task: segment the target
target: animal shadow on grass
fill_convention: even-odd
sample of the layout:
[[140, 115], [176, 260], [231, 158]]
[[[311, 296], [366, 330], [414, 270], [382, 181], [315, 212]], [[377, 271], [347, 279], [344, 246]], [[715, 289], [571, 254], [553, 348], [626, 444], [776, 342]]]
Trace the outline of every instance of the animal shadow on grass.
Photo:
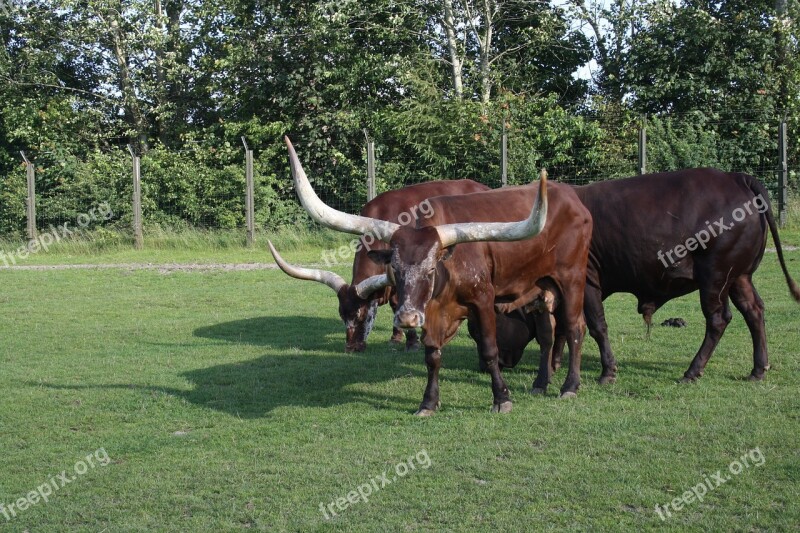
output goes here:
[[[180, 395], [193, 403], [246, 418], [262, 417], [277, 407], [289, 406], [312, 407], [330, 407], [355, 402], [363, 403], [377, 409], [393, 409], [400, 413], [414, 413], [422, 396], [427, 373], [424, 363], [424, 351], [405, 352], [389, 345], [390, 330], [378, 327], [370, 334], [367, 351], [359, 353], [344, 353], [344, 328], [339, 320], [289, 316], [255, 318], [222, 323], [195, 329], [194, 336], [235, 343], [269, 347], [284, 353], [269, 353], [256, 359], [194, 370], [181, 374], [194, 384], [194, 389]], [[472, 369], [478, 376], [476, 352], [473, 344], [467, 347], [450, 345], [444, 348], [443, 379], [453, 382], [472, 382], [475, 376], [460, 377], [446, 372], [448, 368]], [[412, 377], [419, 381], [419, 387], [412, 387], [410, 394], [399, 396], [386, 392], [387, 387], [373, 385]], [[483, 409], [482, 404], [463, 408]]]
[[255, 359], [193, 370], [180, 374], [194, 385], [193, 390], [180, 394], [192, 403], [246, 418], [264, 417], [276, 408], [289, 406], [310, 407], [332, 407], [357, 401], [383, 408], [395, 406], [402, 410], [412, 410], [417, 403], [406, 398], [394, 398], [380, 394], [373, 395], [355, 385], [386, 382], [402, 376], [424, 376], [424, 367], [412, 365], [421, 361], [412, 354], [383, 350], [385, 343], [373, 342], [364, 353], [344, 353], [344, 327], [339, 319], [301, 316], [266, 316], [216, 324], [195, 329], [193, 336], [268, 348], [267, 354]]
[[222, 323], [194, 329], [194, 337], [220, 340], [233, 344], [263, 346], [266, 354], [255, 359], [219, 364], [178, 373], [192, 385], [190, 389], [140, 384], [133, 380], [127, 383], [53, 383], [29, 382], [30, 386], [64, 390], [101, 389], [166, 394], [205, 408], [216, 410], [241, 418], [259, 418], [271, 416], [272, 411], [281, 407], [333, 407], [354, 402], [364, 403], [380, 409], [395, 409], [402, 413], [415, 411], [423, 389], [409, 396], [393, 396], [378, 390], [368, 390], [372, 385], [400, 378], [425, 377], [425, 369], [419, 354], [370, 347], [364, 353], [344, 353], [343, 325], [336, 319], [299, 317], [261, 317]]
[[237, 320], [196, 328], [193, 333], [195, 337], [219, 340], [234, 343], [283, 349], [298, 348], [306, 350], [344, 351], [344, 326], [339, 319], [301, 316], [266, 316]]

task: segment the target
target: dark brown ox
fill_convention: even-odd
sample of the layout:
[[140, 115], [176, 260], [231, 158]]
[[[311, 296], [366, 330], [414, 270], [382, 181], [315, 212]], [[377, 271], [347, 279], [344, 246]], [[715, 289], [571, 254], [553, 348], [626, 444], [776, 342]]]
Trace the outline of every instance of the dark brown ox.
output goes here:
[[[705, 338], [681, 381], [693, 381], [702, 376], [705, 367], [732, 317], [730, 300], [743, 316], [752, 336], [754, 365], [748, 379], [761, 380], [769, 367], [764, 318], [764, 304], [752, 282], [752, 276], [762, 260], [769, 230], [774, 241], [778, 259], [792, 296], [800, 302], [800, 289], [787, 270], [777, 229], [766, 188], [753, 176], [705, 168], [684, 170], [602, 182], [576, 188], [576, 193], [593, 217], [594, 227], [587, 272], [584, 309], [590, 333], [600, 348], [602, 368], [601, 383], [614, 382], [617, 366], [609, 341], [603, 302], [609, 295], [619, 292], [631, 293], [638, 299], [638, 309], [649, 328], [655, 311], [672, 299], [699, 290], [701, 308], [706, 322]], [[518, 334], [507, 339], [512, 346], [518, 346], [520, 339]], [[557, 347], [553, 359], [557, 361], [561, 350]]]
[[[478, 349], [491, 375], [494, 412], [509, 412], [512, 406], [508, 389], [499, 370], [494, 304], [496, 298], [515, 301], [542, 290], [536, 285], [541, 279], [553, 283], [560, 292], [559, 318], [567, 335], [570, 351], [569, 373], [561, 390], [563, 397], [575, 396], [579, 385], [580, 351], [585, 323], [582, 314], [586, 262], [592, 225], [591, 218], [570, 187], [558, 184], [547, 184], [544, 174], [538, 185], [515, 187], [457, 196], [442, 196], [430, 199], [434, 216], [419, 221], [420, 227], [400, 226], [383, 221], [341, 213], [323, 204], [315, 195], [288, 140], [295, 187], [305, 208], [314, 219], [331, 228], [351, 233], [373, 233], [389, 243], [390, 250], [369, 252], [370, 258], [390, 266], [389, 275], [377, 276], [376, 287], [394, 281], [398, 294], [399, 305], [394, 318], [395, 325], [402, 328], [422, 327], [428, 383], [417, 415], [432, 415], [439, 406], [438, 376], [441, 363], [441, 348], [455, 335], [460, 324], [466, 318], [475, 320], [481, 333]], [[545, 389], [549, 380], [549, 358], [543, 355], [534, 389]]]
[[[339, 314], [346, 328], [346, 340], [345, 351], [350, 352], [360, 352], [366, 349], [367, 339], [372, 327], [378, 306], [389, 303], [394, 313], [396, 306], [396, 296], [392, 288], [388, 287], [368, 293], [369, 289], [362, 284], [370, 278], [385, 272], [385, 267], [370, 260], [366, 254], [371, 250], [383, 250], [389, 248], [386, 243], [372, 236], [362, 236], [356, 248], [352, 271], [352, 281], [349, 285], [342, 277], [333, 272], [316, 269], [302, 268], [287, 264], [270, 243], [270, 249], [279, 267], [288, 275], [299, 279], [317, 281], [331, 288], [336, 292], [339, 303]], [[469, 180], [427, 182], [380, 194], [364, 206], [360, 212], [361, 216], [387, 221], [397, 221], [401, 224], [415, 223], [417, 219], [430, 216], [427, 199], [434, 196], [463, 194], [487, 190], [488, 186]], [[406, 334], [406, 350], [416, 349], [418, 345], [416, 329], [407, 329]], [[401, 344], [403, 335], [402, 330], [395, 327], [390, 341]]]
[[[552, 286], [547, 287], [543, 280], [539, 284], [545, 288], [538, 296], [526, 295], [525, 300], [533, 296], [534, 299], [520, 308], [516, 302], [504, 303], [496, 303], [496, 326], [500, 368], [514, 368], [520, 360], [528, 344], [535, 339], [539, 342], [541, 354], [550, 352], [554, 344], [554, 336], [556, 332], [555, 315], [555, 310], [558, 305], [558, 289]], [[473, 321], [468, 321], [468, 328], [469, 334], [476, 342], [480, 342], [480, 332]], [[487, 372], [483, 359], [479, 358], [479, 367], [482, 372]], [[557, 370], [561, 362], [553, 360], [552, 371]], [[508, 312], [504, 309], [513, 309]]]

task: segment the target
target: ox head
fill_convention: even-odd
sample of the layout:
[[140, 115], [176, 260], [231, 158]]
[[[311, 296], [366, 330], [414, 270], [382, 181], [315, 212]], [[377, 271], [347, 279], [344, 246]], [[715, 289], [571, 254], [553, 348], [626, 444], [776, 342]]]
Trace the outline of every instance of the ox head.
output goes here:
[[276, 262], [283, 272], [294, 278], [319, 282], [333, 289], [337, 296], [339, 303], [339, 314], [346, 328], [346, 342], [345, 351], [350, 352], [363, 352], [366, 348], [366, 340], [372, 328], [377, 310], [378, 302], [373, 296], [377, 291], [387, 286], [382, 276], [374, 276], [354, 285], [349, 284], [338, 274], [328, 271], [298, 267], [287, 263], [276, 250], [272, 243], [268, 241], [270, 250]]
[[405, 328], [423, 327], [425, 320], [425, 307], [433, 296], [437, 274], [441, 276], [447, 274], [443, 264], [452, 254], [452, 247], [460, 243], [487, 241], [514, 241], [529, 238], [541, 232], [545, 224], [547, 212], [546, 173], [541, 171], [539, 193], [528, 218], [517, 222], [482, 222], [458, 223], [416, 228], [362, 216], [343, 213], [324, 204], [317, 196], [310, 184], [290, 140], [286, 138], [294, 184], [302, 205], [314, 220], [335, 230], [356, 234], [369, 234], [389, 244], [389, 250], [369, 252], [370, 259], [389, 266], [389, 273], [373, 277], [372, 288], [395, 284], [398, 295], [399, 306], [395, 314], [394, 322], [396, 327]]

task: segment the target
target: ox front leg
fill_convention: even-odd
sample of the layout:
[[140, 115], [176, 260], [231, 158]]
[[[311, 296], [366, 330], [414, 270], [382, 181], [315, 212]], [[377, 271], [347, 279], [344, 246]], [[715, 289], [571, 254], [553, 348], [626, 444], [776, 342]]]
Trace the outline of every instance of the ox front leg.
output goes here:
[[440, 406], [439, 393], [439, 381], [438, 376], [441, 365], [441, 351], [439, 347], [426, 346], [425, 359], [428, 372], [428, 381], [421, 405], [415, 415], [420, 416], [432, 416]]
[[[396, 326], [393, 326], [393, 330], [392, 335], [390, 339], [390, 343], [394, 345], [400, 345], [403, 343], [404, 335], [404, 331]], [[395, 290], [392, 290], [389, 299], [389, 304], [392, 311], [393, 317], [396, 312], [398, 305], [397, 295]]]
[[415, 351], [419, 349], [420, 345], [419, 338], [416, 329], [410, 329], [405, 331], [406, 342], [405, 347], [406, 351]]
[[400, 328], [394, 327], [393, 330], [392, 335], [390, 339], [390, 343], [394, 345], [399, 345], [403, 343], [404, 336], [404, 332]]
[[546, 393], [547, 386], [551, 383], [553, 369], [554, 367], [552, 363], [554, 340], [555, 318], [552, 313], [545, 311], [543, 312], [535, 312], [534, 317], [538, 342], [540, 346], [540, 362], [538, 374], [532, 386], [531, 394], [537, 395]]

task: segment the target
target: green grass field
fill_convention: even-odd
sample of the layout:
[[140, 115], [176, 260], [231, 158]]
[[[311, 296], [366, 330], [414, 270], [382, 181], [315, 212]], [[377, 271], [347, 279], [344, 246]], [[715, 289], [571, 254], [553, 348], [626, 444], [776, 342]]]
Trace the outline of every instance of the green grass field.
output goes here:
[[[164, 272], [128, 268], [35, 271], [0, 269], [0, 504], [0, 531], [429, 531], [640, 530], [644, 529], [794, 531], [800, 523], [800, 336], [797, 305], [790, 298], [773, 253], [767, 253], [755, 281], [766, 303], [771, 370], [760, 384], [742, 380], [752, 368], [751, 341], [743, 320], [737, 313], [698, 384], [677, 385], [701, 341], [704, 327], [696, 293], [672, 302], [655, 315], [657, 323], [671, 316], [686, 319], [686, 329], [655, 327], [649, 340], [632, 296], [614, 295], [607, 302], [608, 323], [620, 370], [616, 385], [598, 386], [598, 349], [590, 337], [585, 344], [581, 392], [575, 401], [555, 397], [566, 371], [558, 371], [548, 397], [529, 396], [539, 351], [530, 347], [518, 368], [504, 372], [515, 402], [512, 414], [492, 416], [489, 376], [478, 373], [476, 351], [464, 328], [444, 352], [440, 412], [428, 419], [414, 418], [426, 381], [422, 355], [390, 349], [390, 311], [382, 308], [365, 354], [346, 354], [334, 293], [321, 285], [290, 279], [277, 270]], [[31, 257], [26, 264], [272, 261], [265, 249], [201, 250], [108, 250], [83, 256], [79, 248]], [[730, 479], [662, 519], [656, 511], [718, 474]], [[286, 251], [288, 259], [316, 263], [321, 243]], [[800, 251], [787, 252], [790, 271], [800, 280]], [[800, 244], [800, 233], [785, 233], [784, 244]], [[336, 269], [349, 278], [349, 264]]]

